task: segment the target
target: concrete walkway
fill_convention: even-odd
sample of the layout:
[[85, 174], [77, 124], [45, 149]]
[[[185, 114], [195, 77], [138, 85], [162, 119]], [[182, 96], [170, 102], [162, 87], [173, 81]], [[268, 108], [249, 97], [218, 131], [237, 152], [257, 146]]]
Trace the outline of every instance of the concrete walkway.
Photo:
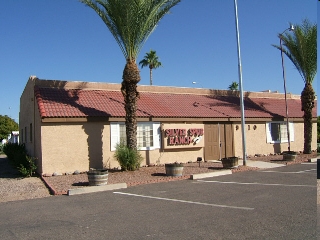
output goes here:
[[[265, 168], [274, 168], [278, 167], [287, 166], [284, 164], [272, 163], [268, 162], [260, 161], [246, 160], [246, 165], [250, 167]], [[243, 165], [243, 160], [238, 160], [238, 164], [241, 165]]]

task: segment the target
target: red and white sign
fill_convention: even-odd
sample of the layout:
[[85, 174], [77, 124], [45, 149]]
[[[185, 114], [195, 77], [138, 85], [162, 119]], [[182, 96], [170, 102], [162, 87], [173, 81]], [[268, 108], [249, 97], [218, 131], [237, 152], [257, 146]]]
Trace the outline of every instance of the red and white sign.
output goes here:
[[179, 148], [202, 147], [204, 146], [203, 139], [204, 132], [204, 128], [203, 124], [166, 124], [164, 125], [163, 126], [163, 142], [164, 148]]

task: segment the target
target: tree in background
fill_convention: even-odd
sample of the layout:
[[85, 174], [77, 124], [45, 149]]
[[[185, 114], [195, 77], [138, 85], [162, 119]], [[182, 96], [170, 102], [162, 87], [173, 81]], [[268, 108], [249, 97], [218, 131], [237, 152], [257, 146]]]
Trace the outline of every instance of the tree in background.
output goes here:
[[[301, 94], [301, 102], [302, 110], [304, 113], [303, 117], [304, 119], [304, 148], [303, 152], [307, 154], [311, 152], [312, 128], [312, 109], [314, 108], [315, 94], [312, 85], [315, 76], [317, 71], [317, 23], [312, 24], [306, 18], [301, 25], [296, 25], [294, 31], [288, 32], [284, 35], [280, 34], [278, 36], [282, 39], [283, 43], [283, 51], [292, 62], [295, 66], [300, 74], [305, 84], [304, 88]], [[281, 46], [273, 45], [275, 47], [281, 51]]]
[[13, 131], [18, 131], [19, 129], [19, 127], [17, 123], [12, 119], [6, 115], [2, 116], [1, 114], [0, 117], [0, 141], [4, 140], [2, 139], [7, 139], [8, 135]]
[[137, 149], [137, 121], [136, 117], [137, 101], [139, 94], [137, 90], [137, 85], [140, 80], [140, 73], [136, 61], [139, 52], [150, 35], [155, 29], [159, 22], [169, 11], [173, 7], [178, 4], [181, 0], [80, 0], [80, 1], [93, 9], [99, 16], [106, 25], [118, 44], [126, 60], [126, 64], [123, 72], [121, 90], [124, 97], [126, 117], [125, 118], [127, 145], [130, 149]]
[[238, 90], [238, 87], [240, 85], [236, 82], [231, 82], [233, 83], [229, 85], [228, 89], [232, 91], [237, 90]]
[[144, 59], [139, 62], [142, 68], [146, 66], [149, 66], [150, 72], [150, 85], [152, 85], [152, 69], [155, 69], [163, 65], [161, 64], [163, 63], [159, 62], [158, 56], [156, 55], [156, 51], [150, 50], [150, 52], [145, 55]]

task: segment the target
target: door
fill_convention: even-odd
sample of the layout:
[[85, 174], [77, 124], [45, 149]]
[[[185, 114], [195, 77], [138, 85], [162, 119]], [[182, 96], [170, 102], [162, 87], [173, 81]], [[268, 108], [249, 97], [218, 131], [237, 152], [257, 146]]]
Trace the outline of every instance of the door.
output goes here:
[[235, 153], [234, 152], [234, 146], [233, 135], [233, 131], [232, 124], [226, 124], [224, 125], [225, 131], [224, 130], [225, 136], [225, 142], [224, 140], [225, 146], [225, 157], [233, 157]]
[[218, 160], [222, 158], [235, 156], [234, 155], [234, 146], [233, 131], [232, 124], [228, 123], [217, 123], [213, 124], [205, 124], [204, 130], [205, 146], [205, 152], [204, 156], [205, 160]]
[[220, 150], [219, 129], [219, 125], [217, 124], [205, 124], [204, 127], [205, 148], [205, 160], [215, 160], [220, 159]]

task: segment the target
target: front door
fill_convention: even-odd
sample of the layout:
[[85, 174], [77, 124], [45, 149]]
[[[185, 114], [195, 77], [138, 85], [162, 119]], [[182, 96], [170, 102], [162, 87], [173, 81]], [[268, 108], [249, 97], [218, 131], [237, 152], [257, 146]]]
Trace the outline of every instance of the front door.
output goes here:
[[205, 155], [204, 153], [205, 160], [218, 160], [222, 158], [234, 156], [234, 152], [233, 131], [232, 124], [226, 123], [228, 124], [220, 123], [217, 123], [213, 124], [205, 124], [204, 128], [205, 144]]

